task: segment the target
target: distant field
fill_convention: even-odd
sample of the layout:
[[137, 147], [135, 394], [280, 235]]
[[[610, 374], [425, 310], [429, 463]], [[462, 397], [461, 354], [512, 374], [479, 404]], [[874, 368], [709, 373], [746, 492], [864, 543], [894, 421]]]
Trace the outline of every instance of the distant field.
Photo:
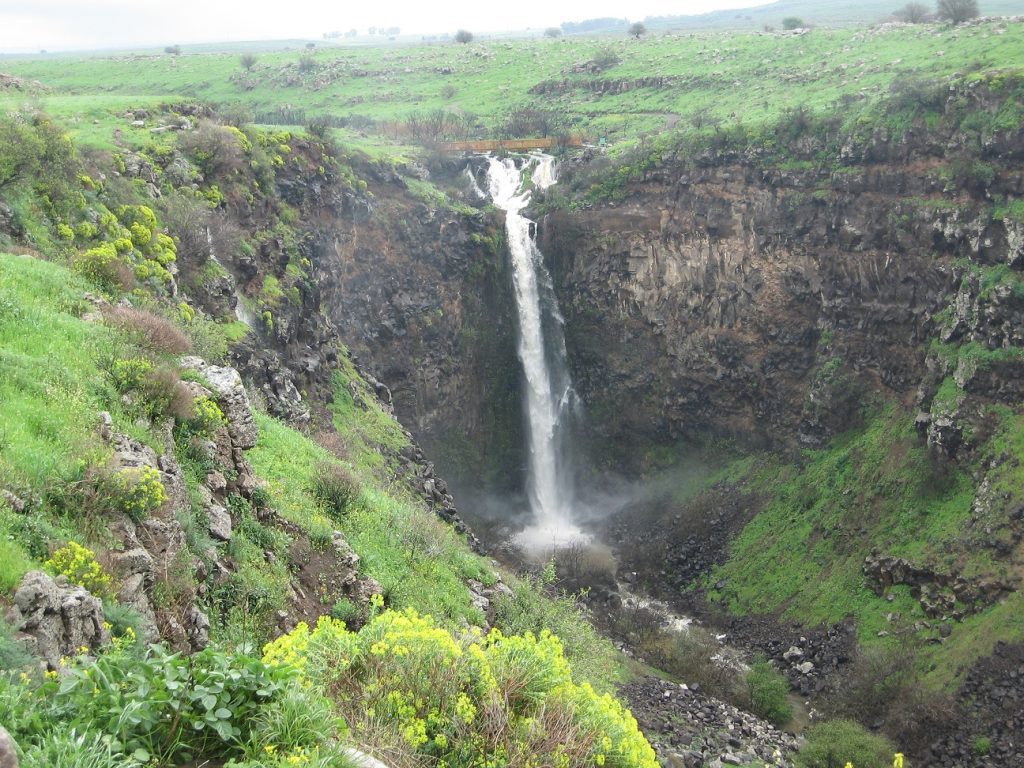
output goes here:
[[[491, 41], [460, 45], [449, 43], [319, 47], [310, 54], [297, 42], [289, 50], [260, 50], [250, 71], [241, 67], [238, 45], [227, 51], [167, 55], [163, 53], [27, 57], [0, 60], [0, 72], [41, 83], [43, 88], [0, 91], [0, 109], [40, 106], [68, 123], [82, 144], [113, 147], [115, 129], [128, 144], [147, 140], [149, 128], [132, 128], [124, 110], [192, 99], [242, 107], [254, 117], [273, 122], [301, 122], [320, 115], [356, 121], [356, 127], [380, 145], [393, 129], [381, 123], [406, 121], [411, 114], [441, 109], [476, 118], [467, 121], [480, 136], [494, 131], [510, 114], [528, 107], [554, 112], [572, 129], [614, 142], [658, 133], [697, 116], [755, 123], [776, 117], [785, 109], [803, 104], [815, 110], [844, 110], [873, 102], [895, 83], [912, 79], [934, 81], [975, 70], [1024, 68], [1024, 22], [986, 21], [958, 28], [941, 25], [896, 26], [850, 29], [816, 29], [802, 36], [739, 32], [653, 33], [638, 41], [621, 36], [587, 39]], [[613, 54], [620, 62], [596, 74], [582, 66], [602, 52]], [[654, 86], [634, 87], [638, 78], [663, 78]], [[542, 83], [558, 83], [543, 94], [530, 92]]]
[[[747, 8], [717, 11], [700, 15], [647, 20], [647, 25], [653, 29], [662, 27], [689, 30], [706, 29], [759, 29], [766, 24], [779, 27], [783, 18], [794, 16], [813, 26], [846, 26], [872, 24], [892, 16], [895, 11], [906, 4], [905, 0], [864, 0], [854, 3], [847, 0], [778, 0], [778, 2]], [[979, 10], [985, 16], [1004, 16], [1024, 13], [1024, 5], [1018, 0], [979, 0]], [[925, 6], [932, 7], [933, 3], [926, 1]]]

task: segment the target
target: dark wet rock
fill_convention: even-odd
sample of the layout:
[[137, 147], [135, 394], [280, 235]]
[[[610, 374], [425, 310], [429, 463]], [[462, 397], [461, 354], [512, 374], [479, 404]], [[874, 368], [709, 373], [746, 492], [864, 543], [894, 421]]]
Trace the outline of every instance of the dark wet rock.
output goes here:
[[648, 677], [629, 684], [620, 689], [640, 727], [654, 747], [663, 765], [741, 765], [757, 761], [773, 765], [789, 766], [798, 743], [795, 737], [750, 714], [696, 691], [690, 687]]

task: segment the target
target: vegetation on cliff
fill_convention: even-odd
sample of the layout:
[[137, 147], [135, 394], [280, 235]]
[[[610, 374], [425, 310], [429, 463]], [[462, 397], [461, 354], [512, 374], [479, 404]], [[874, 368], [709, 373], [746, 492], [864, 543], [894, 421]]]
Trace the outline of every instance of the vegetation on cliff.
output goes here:
[[[604, 693], [617, 673], [618, 659], [612, 645], [596, 635], [575, 603], [511, 577], [506, 588], [491, 563], [472, 551], [466, 538], [435, 514], [436, 499], [423, 497], [413, 444], [334, 336], [323, 335], [318, 350], [328, 364], [308, 386], [323, 399], [284, 386], [246, 393], [229, 362], [258, 337], [262, 364], [287, 356], [302, 319], [329, 328], [313, 298], [304, 204], [288, 186], [305, 173], [350, 196], [370, 196], [340, 151], [306, 135], [206, 124], [187, 140], [153, 143], [144, 152], [80, 158], [71, 142], [48, 119], [11, 117], [4, 124], [58, 153], [46, 173], [35, 173], [34, 142], [2, 145], [0, 154], [20, 169], [4, 179], [3, 242], [21, 254], [0, 253], [0, 523], [3, 550], [2, 603], [26, 619], [2, 624], [0, 718], [16, 738], [27, 766], [175, 765], [206, 758], [241, 766], [350, 766], [352, 740], [382, 754], [414, 748], [398, 720], [392, 730], [358, 730], [356, 717], [290, 665], [261, 660], [255, 650], [297, 624], [333, 614], [339, 619], [324, 625], [355, 650], [353, 629], [411, 617], [456, 647], [470, 626], [502, 626], [475, 647], [494, 656], [494, 672], [512, 682], [457, 710], [427, 709], [452, 723], [450, 765], [472, 764], [479, 756], [503, 765], [510, 751], [527, 749], [540, 760], [555, 759], [558, 744], [574, 745], [564, 764], [651, 765], [652, 751], [621, 706]], [[87, 642], [71, 648], [63, 634], [33, 636], [35, 622], [48, 622], [38, 604], [69, 593], [85, 611], [69, 623], [90, 628]], [[508, 716], [508, 740], [476, 743], [467, 706], [480, 708], [479, 724]], [[258, 270], [249, 295], [225, 300], [236, 284], [226, 266], [243, 259]], [[552, 671], [505, 712], [503, 701], [541, 665]], [[36, 671], [23, 651], [26, 641], [47, 644], [49, 671]], [[372, 692], [385, 684], [369, 666], [348, 690]], [[434, 647], [417, 645], [408, 637], [413, 659]], [[553, 630], [570, 638], [564, 652]], [[445, 732], [430, 733], [439, 750]]]

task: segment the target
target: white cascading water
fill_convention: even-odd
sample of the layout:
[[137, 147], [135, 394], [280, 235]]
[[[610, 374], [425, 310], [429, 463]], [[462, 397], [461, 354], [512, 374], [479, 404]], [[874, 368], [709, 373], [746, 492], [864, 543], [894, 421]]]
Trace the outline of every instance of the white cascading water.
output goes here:
[[[530, 180], [535, 188], [545, 189], [556, 182], [554, 158], [540, 153], [525, 160], [488, 158], [487, 186], [492, 203], [506, 212], [506, 230], [513, 271], [519, 323], [518, 353], [525, 376], [525, 403], [529, 457], [527, 489], [534, 525], [521, 533], [516, 540], [527, 550], [542, 551], [585, 537], [573, 522], [574, 493], [572, 473], [564, 441], [572, 398], [571, 382], [567, 369], [562, 319], [555, 304], [551, 280], [531, 231], [534, 223], [520, 213], [530, 201], [530, 191], [526, 188], [525, 171], [533, 167]], [[552, 338], [545, 339], [545, 330]]]

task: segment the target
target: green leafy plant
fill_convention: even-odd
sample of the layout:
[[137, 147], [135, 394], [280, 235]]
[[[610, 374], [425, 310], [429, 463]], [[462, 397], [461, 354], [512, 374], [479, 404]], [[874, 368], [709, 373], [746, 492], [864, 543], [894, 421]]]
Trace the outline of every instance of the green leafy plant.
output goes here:
[[154, 645], [143, 659], [117, 649], [105, 654], [91, 664], [76, 662], [71, 664], [51, 699], [57, 717], [76, 727], [94, 729], [109, 736], [111, 748], [142, 762], [177, 764], [191, 760], [229, 756], [252, 739], [260, 710], [280, 695], [290, 674], [286, 668], [269, 666], [248, 655], [209, 648], [187, 658]]
[[767, 720], [778, 726], [786, 725], [792, 719], [793, 710], [788, 700], [789, 687], [783, 675], [766, 661], [754, 663], [746, 676], [746, 681], [750, 698], [752, 711]]

